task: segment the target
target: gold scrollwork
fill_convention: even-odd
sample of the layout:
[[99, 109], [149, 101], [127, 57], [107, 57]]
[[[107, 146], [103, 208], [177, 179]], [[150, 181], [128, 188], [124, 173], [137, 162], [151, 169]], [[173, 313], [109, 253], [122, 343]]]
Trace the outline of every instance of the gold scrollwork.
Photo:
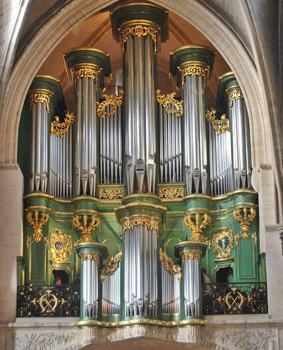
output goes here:
[[233, 106], [233, 100], [236, 99], [243, 99], [244, 97], [242, 92], [240, 88], [239, 89], [235, 89], [230, 92], [229, 91], [229, 96], [230, 104], [229, 106], [231, 110]]
[[182, 269], [178, 264], [174, 264], [174, 261], [169, 257], [168, 257], [166, 253], [162, 251], [161, 247], [159, 252], [160, 260], [161, 261], [163, 261], [164, 267], [166, 271], [172, 275], [176, 274], [180, 275], [178, 279], [181, 283], [182, 279]]
[[[255, 219], [256, 215], [256, 208], [254, 207], [246, 207], [242, 208], [238, 208], [233, 211], [234, 218], [239, 222], [241, 223], [241, 227], [242, 229], [240, 235], [241, 233], [242, 238], [247, 239], [250, 237], [250, 231], [249, 227], [251, 222]], [[248, 209], [250, 212], [249, 216], [248, 214]], [[254, 239], [254, 235], [256, 237], [254, 233], [252, 236]], [[241, 211], [243, 211], [243, 215], [242, 216]], [[237, 242], [236, 240], [236, 244], [237, 246]]]
[[182, 257], [182, 261], [183, 263], [187, 260], [191, 259], [198, 260], [199, 264], [201, 259], [202, 253], [201, 251], [196, 251], [192, 250], [190, 251], [183, 251], [180, 253]]
[[46, 103], [46, 109], [49, 114], [49, 110], [50, 96], [48, 93], [40, 92], [35, 92], [31, 94], [30, 95], [30, 110], [32, 106], [32, 105], [36, 103]]
[[206, 85], [207, 76], [208, 72], [209, 69], [200, 65], [194, 64], [193, 64], [181, 69], [182, 73], [182, 86], [184, 86], [185, 77], [191, 75], [199, 76], [203, 76], [204, 78], [204, 85]]
[[27, 250], [29, 247], [30, 242], [31, 244], [32, 238], [30, 235], [28, 238], [27, 236], [26, 244]]
[[[33, 227], [34, 231], [33, 235], [34, 241], [38, 243], [42, 238], [42, 228], [47, 222], [49, 217], [49, 213], [42, 211], [34, 210], [36, 211], [28, 211], [26, 216], [27, 218], [28, 223]], [[39, 221], [39, 212], [41, 217]]]
[[117, 270], [119, 266], [119, 262], [123, 262], [122, 261], [123, 254], [121, 249], [118, 254], [114, 257], [111, 255], [108, 256], [108, 260], [109, 258], [110, 260], [107, 265], [104, 265], [101, 270], [100, 279], [101, 283], [104, 281], [103, 276], [108, 275], [112, 275]]
[[129, 37], [129, 35], [138, 36], [138, 37], [150, 35], [153, 42], [154, 42], [155, 52], [155, 54], [157, 50], [156, 45], [157, 41], [157, 37], [156, 35], [158, 32], [158, 30], [150, 26], [147, 26], [139, 24], [131, 27], [128, 27], [121, 31], [122, 36], [123, 52], [124, 54], [125, 50], [125, 45]]
[[184, 189], [182, 188], [173, 187], [171, 188], [160, 188], [159, 191], [159, 197], [161, 198], [172, 199], [179, 198], [183, 198], [184, 193]]
[[70, 127], [75, 121], [75, 117], [73, 113], [66, 113], [66, 118], [65, 118], [63, 123], [60, 123], [60, 120], [58, 116], [55, 116], [55, 121], [51, 122], [51, 130], [50, 135], [54, 135], [63, 138], [63, 135], [67, 132]]
[[159, 222], [160, 220], [158, 218], [146, 216], [145, 215], [141, 215], [137, 217], [131, 217], [124, 219], [121, 220], [121, 221], [123, 225], [124, 231], [128, 229], [132, 230], [134, 226], [147, 226], [148, 230], [154, 230], [158, 231], [159, 226]]
[[[190, 213], [186, 215], [184, 219], [184, 223], [193, 231], [193, 234], [191, 238], [192, 240], [197, 242], [201, 242], [204, 240], [204, 236], [202, 232], [205, 227], [209, 225], [210, 222], [211, 224], [211, 217], [209, 214], [205, 213], [201, 216], [202, 215], [198, 212], [196, 213]], [[202, 222], [203, 223], [199, 224], [200, 220], [201, 217], [202, 218]], [[193, 220], [195, 216], [195, 223]]]
[[97, 252], [86, 252], [84, 253], [80, 253], [79, 255], [81, 259], [82, 263], [84, 263], [86, 261], [95, 261], [97, 264], [98, 266], [100, 259], [100, 254]]
[[214, 110], [213, 107], [211, 111], [206, 110], [206, 117], [207, 121], [211, 123], [213, 126], [214, 130], [218, 131], [217, 132], [217, 135], [224, 133], [227, 131], [230, 132], [230, 124], [229, 119], [226, 118], [226, 114], [224, 114], [222, 115], [220, 120], [216, 118], [216, 110]]
[[233, 235], [231, 230], [227, 231], [227, 227], [224, 231], [217, 234], [215, 234], [214, 233], [212, 242], [214, 249], [214, 253], [218, 254], [217, 255], [217, 259], [225, 259], [231, 256], [231, 251], [233, 248]]
[[[157, 102], [165, 108], [166, 113], [171, 114], [176, 114], [177, 117], [181, 117], [183, 114], [183, 101], [179, 101], [173, 98], [176, 94], [177, 93], [173, 93], [165, 95], [161, 95], [160, 92], [162, 91], [158, 90], [156, 91], [157, 97]], [[170, 110], [170, 106], [171, 104], [171, 108]]]
[[51, 233], [50, 240], [50, 246], [51, 257], [54, 262], [58, 262], [59, 263], [65, 262], [67, 260], [67, 256], [71, 254], [72, 244], [72, 239], [71, 235], [63, 234], [60, 230], [56, 230], [58, 234], [54, 233]]
[[[93, 240], [91, 236], [91, 231], [92, 231], [97, 227], [98, 227], [100, 221], [97, 215], [91, 215], [83, 214], [82, 216], [76, 215], [74, 217], [72, 222], [74, 226], [77, 230], [81, 232], [81, 239], [75, 243], [76, 246], [79, 242], [84, 243], [89, 242], [93, 242]], [[90, 218], [90, 222], [88, 225], [88, 215]], [[82, 218], [82, 224], [80, 221]]]
[[112, 200], [115, 199], [121, 199], [123, 198], [124, 190], [123, 188], [113, 188], [115, 189], [109, 188], [102, 188], [104, 189], [99, 189], [99, 198], [102, 199]]
[[[103, 97], [105, 100], [101, 102], [98, 106], [97, 111], [98, 115], [100, 118], [104, 118], [105, 116], [109, 117], [115, 115], [117, 107], [122, 105], [123, 97], [124, 93], [122, 89], [121, 91], [120, 89], [119, 94], [120, 95], [113, 97], [112, 93], [111, 95], [104, 94]], [[106, 111], [107, 106], [108, 106], [112, 107], [110, 111]]]

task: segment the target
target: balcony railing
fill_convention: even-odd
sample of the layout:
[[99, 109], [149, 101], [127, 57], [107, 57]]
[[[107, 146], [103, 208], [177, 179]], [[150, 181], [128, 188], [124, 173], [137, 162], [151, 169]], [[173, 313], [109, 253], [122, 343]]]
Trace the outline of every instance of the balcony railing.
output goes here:
[[212, 315], [235, 314], [264, 314], [268, 313], [267, 298], [267, 288], [266, 283], [212, 283], [208, 284], [203, 284], [203, 290], [202, 303], [203, 315]]
[[42, 285], [18, 286], [17, 293], [17, 317], [80, 317], [80, 285], [74, 285], [62, 285], [58, 286], [54, 285]]

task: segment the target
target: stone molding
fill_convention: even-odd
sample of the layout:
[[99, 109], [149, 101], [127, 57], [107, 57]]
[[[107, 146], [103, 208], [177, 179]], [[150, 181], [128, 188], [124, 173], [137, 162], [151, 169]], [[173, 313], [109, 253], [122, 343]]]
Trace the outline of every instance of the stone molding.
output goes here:
[[17, 170], [19, 169], [19, 165], [17, 164], [0, 164], [0, 171], [11, 170]]
[[[23, 322], [17, 322], [9, 327], [0, 326], [0, 334], [7, 334], [6, 338], [10, 340], [7, 349], [24, 350], [75, 350], [91, 344], [99, 344], [108, 343], [141, 337], [146, 341], [146, 338], [151, 338], [156, 340], [156, 346], [158, 346], [158, 340], [173, 342], [171, 346], [178, 350], [178, 342], [182, 350], [185, 343], [188, 350], [196, 348], [206, 350], [279, 350], [279, 345], [283, 340], [279, 338], [283, 336], [283, 322], [275, 324], [271, 324], [271, 322], [259, 323], [254, 322], [250, 317], [246, 323], [243, 318], [236, 324], [230, 324], [225, 322], [225, 317], [221, 317], [218, 324], [215, 323], [203, 326], [191, 326], [179, 328], [164, 328], [153, 326], [143, 326], [129, 327], [114, 329], [106, 329], [90, 327], [80, 328], [74, 326], [74, 322], [69, 322], [58, 319], [53, 319], [54, 323], [50, 323], [49, 320], [43, 320], [38, 323], [30, 319], [22, 319]], [[109, 345], [109, 348], [114, 349], [115, 345]], [[11, 336], [11, 330], [14, 334], [14, 337]], [[13, 347], [13, 337], [15, 342]]]

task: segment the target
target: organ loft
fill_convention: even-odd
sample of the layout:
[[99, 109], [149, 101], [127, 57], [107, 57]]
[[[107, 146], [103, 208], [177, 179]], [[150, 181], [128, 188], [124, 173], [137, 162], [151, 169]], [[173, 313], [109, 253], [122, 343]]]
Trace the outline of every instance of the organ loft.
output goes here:
[[[252, 188], [249, 120], [243, 94], [234, 74], [230, 72], [219, 78], [216, 106], [207, 106], [207, 85], [214, 69], [215, 53], [211, 48], [190, 45], [180, 47], [170, 53], [170, 75], [177, 89], [165, 94], [157, 79], [157, 58], [160, 47], [168, 40], [168, 14], [165, 9], [149, 3], [129, 3], [125, 2], [113, 8], [111, 14], [112, 34], [120, 46], [123, 59], [123, 70], [113, 86], [110, 61], [111, 51], [104, 52], [96, 48], [75, 48], [65, 53], [64, 58], [67, 75], [73, 86], [73, 113], [68, 112], [59, 81], [49, 76], [36, 76], [31, 84], [20, 120], [29, 128], [18, 156], [24, 159], [23, 171], [25, 178], [25, 211], [23, 227], [24, 257], [18, 260], [18, 317], [41, 316], [79, 316], [77, 326], [114, 328], [139, 324], [165, 327], [198, 326], [206, 324], [203, 315], [227, 313], [266, 313], [265, 259], [259, 257], [257, 194]], [[54, 292], [54, 283], [60, 279], [63, 287]], [[201, 269], [209, 276], [206, 288]]]

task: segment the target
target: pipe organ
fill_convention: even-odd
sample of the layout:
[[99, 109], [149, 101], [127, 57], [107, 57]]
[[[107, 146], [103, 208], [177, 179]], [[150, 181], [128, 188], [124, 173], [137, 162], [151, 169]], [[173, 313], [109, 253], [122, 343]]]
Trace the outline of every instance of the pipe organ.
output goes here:
[[[27, 218], [25, 225], [25, 254], [27, 258], [26, 283], [53, 283], [55, 271], [64, 271], [71, 283], [76, 273], [81, 273], [81, 318], [77, 325], [116, 327], [141, 323], [171, 326], [202, 325], [202, 288], [200, 268], [205, 266], [214, 282], [216, 270], [229, 266], [234, 269], [234, 281], [244, 281], [248, 278], [255, 282], [260, 279], [257, 267], [244, 270], [237, 263], [242, 259], [257, 259], [258, 247], [257, 231], [258, 221], [254, 221], [257, 195], [251, 188], [251, 161], [248, 117], [243, 95], [233, 73], [220, 77], [216, 109], [209, 111], [206, 105], [206, 89], [213, 71], [215, 54], [209, 47], [185, 46], [174, 51], [170, 57], [170, 71], [172, 78], [177, 80], [180, 95], [176, 97], [176, 92], [164, 96], [157, 86], [157, 56], [161, 43], [168, 39], [167, 11], [154, 5], [141, 3], [128, 3], [114, 8], [111, 14], [113, 35], [121, 45], [123, 60], [123, 89], [118, 96], [103, 95], [103, 89], [111, 77], [110, 55], [94, 48], [82, 48], [71, 50], [64, 55], [67, 72], [74, 89], [74, 114], [67, 113], [59, 82], [50, 77], [36, 76], [28, 94], [30, 126], [30, 151], [29, 170], [22, 170], [29, 182], [25, 195]], [[233, 220], [233, 210], [249, 208], [254, 215], [251, 220], [237, 215], [237, 220]], [[61, 251], [60, 259], [51, 259], [49, 252], [51, 235], [56, 242], [52, 248], [52, 253]], [[34, 210], [49, 214], [44, 222], [32, 214]], [[45, 268], [33, 270], [39, 255]], [[242, 234], [242, 225], [250, 225], [251, 234]], [[211, 248], [212, 242], [218, 245], [222, 255]], [[60, 236], [54, 233], [58, 228], [65, 234]], [[72, 249], [67, 248], [66, 239], [72, 243]], [[227, 229], [234, 232], [234, 236], [226, 234]], [[175, 238], [179, 243], [170, 245]]]

